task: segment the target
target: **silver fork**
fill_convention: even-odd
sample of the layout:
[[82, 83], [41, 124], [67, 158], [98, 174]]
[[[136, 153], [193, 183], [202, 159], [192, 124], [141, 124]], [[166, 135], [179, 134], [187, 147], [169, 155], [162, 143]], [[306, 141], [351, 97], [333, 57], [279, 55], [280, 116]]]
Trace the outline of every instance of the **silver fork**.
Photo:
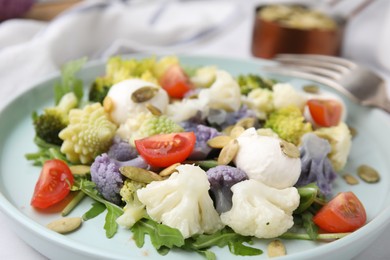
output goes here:
[[372, 71], [347, 59], [329, 56], [308, 54], [279, 54], [274, 59], [277, 63], [273, 66], [267, 66], [263, 68], [266, 72], [306, 79], [311, 80], [326, 85], [335, 89], [361, 105], [375, 107], [382, 109], [390, 114], [390, 101], [387, 95], [385, 80]]

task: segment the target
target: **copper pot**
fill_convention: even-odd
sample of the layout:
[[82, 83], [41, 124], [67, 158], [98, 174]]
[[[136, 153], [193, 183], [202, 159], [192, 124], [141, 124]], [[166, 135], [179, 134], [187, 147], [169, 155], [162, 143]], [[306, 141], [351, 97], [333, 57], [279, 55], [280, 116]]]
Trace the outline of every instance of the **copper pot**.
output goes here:
[[336, 21], [338, 25], [335, 29], [328, 30], [312, 29], [298, 29], [284, 26], [277, 22], [273, 22], [262, 19], [257, 15], [260, 9], [265, 6], [261, 6], [255, 9], [256, 12], [253, 31], [252, 44], [252, 54], [257, 57], [269, 59], [274, 57], [278, 53], [316, 54], [331, 55], [339, 55], [341, 49], [345, 22], [341, 19]]

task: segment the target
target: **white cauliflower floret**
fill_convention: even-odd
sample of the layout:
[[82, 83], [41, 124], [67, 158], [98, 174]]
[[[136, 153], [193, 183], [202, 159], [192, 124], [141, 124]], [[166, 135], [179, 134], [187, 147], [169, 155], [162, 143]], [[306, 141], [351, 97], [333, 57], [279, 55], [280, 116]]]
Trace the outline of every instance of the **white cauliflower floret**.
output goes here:
[[339, 171], [343, 169], [347, 161], [350, 152], [352, 136], [348, 127], [344, 122], [340, 122], [337, 126], [334, 127], [320, 128], [313, 132], [318, 136], [328, 140], [331, 145], [331, 151], [328, 156], [330, 160], [335, 171]]
[[257, 88], [253, 90], [246, 96], [243, 96], [243, 103], [247, 105], [248, 107], [254, 111], [259, 119], [266, 119], [267, 114], [273, 110], [274, 109], [273, 100], [273, 92], [268, 89], [262, 88]]
[[281, 189], [293, 186], [297, 181], [300, 175], [301, 169], [301, 162], [299, 157], [295, 158], [291, 158], [284, 153], [281, 148], [281, 140], [270, 133], [272, 135], [259, 135], [254, 128], [249, 128], [242, 133], [237, 139], [239, 146], [239, 148], [234, 160], [236, 166], [244, 171], [250, 179], [254, 179], [262, 182], [271, 187]]
[[216, 75], [217, 67], [213, 66], [204, 66], [206, 67], [202, 67], [196, 70], [195, 75], [191, 77], [191, 82], [195, 84], [196, 87], [200, 87], [202, 88], [209, 87], [212, 85], [216, 78]]
[[278, 83], [273, 86], [273, 102], [275, 109], [278, 109], [290, 106], [290, 105], [294, 105], [303, 110], [307, 100], [304, 94], [294, 89], [292, 85], [285, 83]]
[[[134, 115], [139, 113], [148, 111], [147, 106], [148, 103], [154, 106], [164, 113], [169, 102], [169, 97], [165, 90], [154, 84], [150, 82], [139, 79], [128, 79], [120, 82], [112, 86], [109, 91], [106, 98], [110, 100], [107, 113], [108, 112], [112, 121], [118, 125], [124, 124], [129, 117], [134, 117]], [[152, 98], [144, 102], [137, 103], [133, 101], [131, 97], [134, 92], [143, 87], [149, 87], [156, 88], [158, 91]]]
[[181, 165], [176, 168], [178, 172], [171, 175], [168, 179], [161, 181], [156, 181], [149, 184], [144, 188], [137, 191], [138, 198], [142, 203], [146, 205], [146, 209], [149, 216], [156, 221], [164, 224], [173, 228], [177, 228], [182, 234], [185, 239], [196, 234], [213, 233], [224, 227], [208, 193], [210, 186], [206, 173], [200, 167], [192, 165]]
[[[153, 113], [147, 112], [141, 112], [139, 113], [134, 115], [128, 118], [125, 122], [125, 123], [121, 124], [117, 131], [117, 135], [122, 138], [121, 139], [129, 141], [133, 139], [132, 137], [134, 133], [136, 133], [140, 128], [143, 123], [144, 122], [149, 119], [154, 117]], [[130, 144], [134, 145], [134, 141], [131, 141]]]
[[296, 188], [292, 187], [284, 189], [276, 189], [268, 186], [258, 181], [252, 179], [240, 182], [232, 186], [233, 195], [232, 200], [233, 205], [230, 211], [221, 214], [221, 219], [224, 224], [230, 227], [237, 233], [246, 236], [254, 236], [260, 238], [272, 238], [280, 236], [294, 225], [292, 214], [299, 204], [300, 197]]
[[238, 84], [235, 80], [228, 72], [221, 70], [216, 70], [216, 78], [214, 82], [209, 89], [204, 89], [200, 91], [199, 95], [199, 99], [204, 99], [209, 100], [208, 104], [210, 108], [217, 109], [223, 109], [227, 111], [236, 111], [240, 108], [241, 104], [241, 95], [240, 88]]
[[169, 104], [167, 108], [166, 114], [169, 118], [178, 123], [189, 119], [197, 115], [198, 112], [200, 112], [202, 117], [206, 117], [207, 116], [209, 112], [209, 108], [208, 104], [209, 102], [207, 98], [202, 98], [204, 99], [183, 99], [179, 101]]

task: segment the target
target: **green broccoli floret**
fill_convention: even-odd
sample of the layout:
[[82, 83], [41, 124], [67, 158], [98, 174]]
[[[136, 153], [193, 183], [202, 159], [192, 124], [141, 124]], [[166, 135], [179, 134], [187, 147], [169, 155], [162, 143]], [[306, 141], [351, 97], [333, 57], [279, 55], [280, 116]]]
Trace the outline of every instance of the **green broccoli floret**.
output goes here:
[[124, 214], [117, 218], [117, 223], [122, 226], [129, 228], [131, 228], [135, 223], [146, 215], [145, 206], [139, 199], [137, 195], [137, 190], [143, 188], [146, 184], [130, 180], [131, 179], [126, 179], [120, 191], [120, 195], [125, 203], [126, 201], [126, 205], [124, 208]]
[[109, 149], [117, 129], [116, 125], [110, 121], [100, 102], [85, 106], [83, 109], [74, 109], [69, 112], [69, 125], [59, 133], [59, 136], [63, 141], [61, 148], [61, 152], [65, 154], [68, 160], [73, 163], [81, 162], [83, 164], [87, 164], [92, 162], [96, 156], [105, 152]]
[[103, 101], [107, 94], [111, 86], [106, 84], [105, 79], [106, 78], [97, 78], [93, 84], [91, 86], [89, 92], [89, 101], [103, 103]]
[[143, 121], [139, 128], [136, 132], [132, 134], [131, 138], [131, 142], [132, 141], [159, 134], [164, 134], [182, 132], [185, 130], [178, 124], [171, 119], [164, 115], [159, 115], [161, 116], [153, 116], [145, 117], [145, 121]]
[[250, 93], [253, 90], [257, 88], [263, 88], [267, 89], [272, 90], [272, 86], [278, 82], [275, 80], [269, 79], [265, 79], [261, 77], [258, 75], [253, 74], [249, 74], [247, 75], [239, 75], [237, 79], [238, 84], [239, 84], [241, 92], [241, 94], [246, 95]]
[[306, 123], [301, 111], [298, 107], [294, 106], [288, 106], [275, 111], [271, 113], [269, 117], [266, 121], [264, 127], [266, 128], [270, 128], [279, 135], [279, 137], [283, 139], [296, 145], [300, 143], [301, 136], [307, 133], [312, 131], [312, 127], [310, 123], [307, 122]]
[[71, 109], [77, 107], [78, 103], [78, 99], [72, 91], [62, 97], [58, 105], [54, 107], [46, 108], [41, 115], [33, 114], [33, 122], [35, 129], [36, 134], [39, 138], [48, 143], [57, 145], [61, 145], [63, 141], [58, 136], [59, 132], [67, 126], [69, 122], [68, 118], [68, 114]]

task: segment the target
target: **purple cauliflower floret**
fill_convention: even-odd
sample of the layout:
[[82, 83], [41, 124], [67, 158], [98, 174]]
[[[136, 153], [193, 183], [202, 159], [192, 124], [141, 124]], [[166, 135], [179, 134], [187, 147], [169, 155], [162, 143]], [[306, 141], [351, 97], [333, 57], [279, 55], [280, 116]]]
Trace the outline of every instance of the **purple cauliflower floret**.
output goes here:
[[211, 168], [206, 172], [210, 185], [210, 195], [214, 201], [214, 205], [218, 213], [222, 213], [230, 210], [232, 206], [232, 198], [233, 194], [230, 188], [235, 184], [244, 180], [247, 180], [248, 178], [245, 172], [240, 169], [231, 166], [225, 165], [220, 165], [215, 167]]
[[207, 118], [207, 120], [210, 124], [219, 128], [222, 129], [226, 128], [228, 126], [236, 124], [240, 119], [246, 118], [251, 117], [249, 118], [254, 118], [256, 119], [257, 117], [255, 112], [244, 105], [239, 110], [232, 112], [226, 112], [225, 110], [219, 109], [211, 109]]
[[213, 149], [206, 144], [208, 140], [217, 136], [221, 134], [215, 129], [216, 128], [206, 126], [202, 124], [199, 124], [186, 121], [188, 122], [182, 122], [181, 125], [187, 133], [188, 132], [194, 132], [194, 133], [196, 137], [196, 141], [195, 146], [191, 154], [188, 158], [188, 159], [193, 160], [204, 160], [211, 151]]
[[321, 193], [327, 196], [331, 195], [332, 191], [332, 182], [336, 179], [337, 175], [333, 168], [329, 159], [327, 156], [331, 151], [331, 147], [328, 141], [312, 133], [306, 133], [302, 138], [302, 144], [300, 148], [301, 168], [301, 174], [295, 186], [299, 187], [315, 182], [320, 189]]
[[108, 156], [119, 161], [127, 161], [135, 158], [139, 155], [135, 147], [131, 146], [128, 142], [122, 139], [118, 136], [117, 135], [114, 139], [113, 143], [110, 148], [108, 152]]
[[118, 205], [121, 203], [120, 189], [122, 188], [124, 182], [124, 178], [120, 172], [119, 173], [119, 168], [123, 166], [132, 166], [147, 169], [151, 167], [139, 156], [135, 158], [128, 161], [122, 162], [115, 159], [111, 158], [105, 152], [101, 155], [96, 157], [94, 161], [91, 166], [91, 180], [96, 184], [96, 188], [101, 195], [107, 200]]

